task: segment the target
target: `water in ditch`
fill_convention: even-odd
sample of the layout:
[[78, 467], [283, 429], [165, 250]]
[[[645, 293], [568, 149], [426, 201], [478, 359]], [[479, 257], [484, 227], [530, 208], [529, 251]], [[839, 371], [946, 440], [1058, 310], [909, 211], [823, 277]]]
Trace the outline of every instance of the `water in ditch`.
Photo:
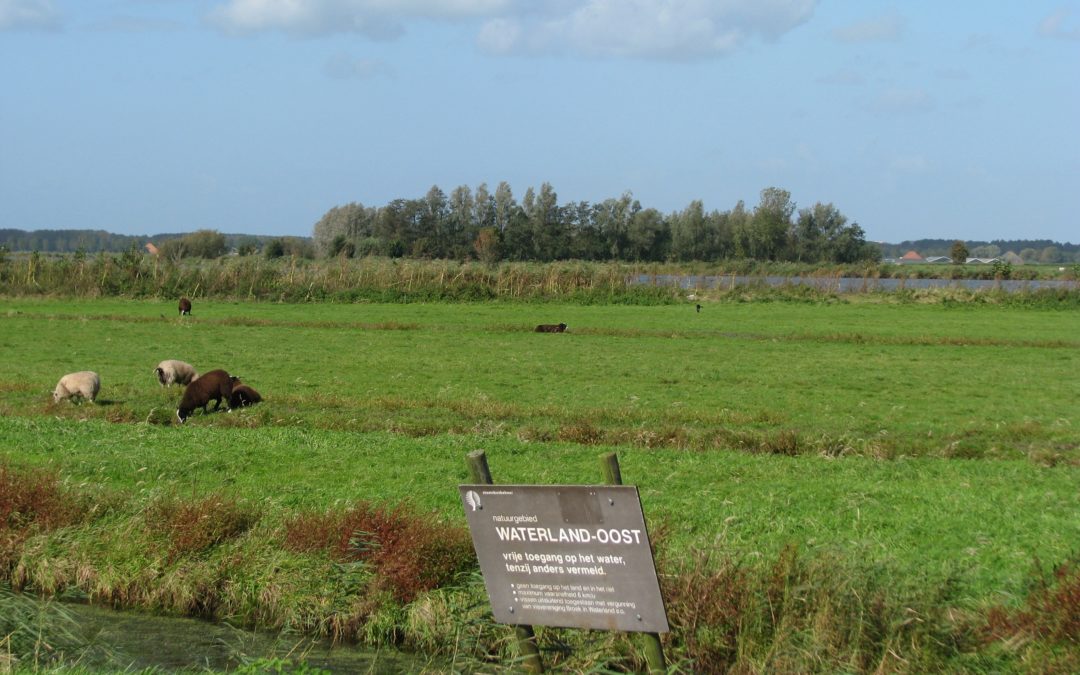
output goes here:
[[[75, 636], [79, 648], [65, 655], [65, 663], [71, 665], [114, 672], [153, 669], [160, 673], [195, 672], [228, 672], [259, 661], [273, 673], [276, 659], [296, 665], [305, 664], [309, 672], [326, 671], [332, 673], [435, 673], [456, 671], [451, 663], [422, 655], [344, 645], [333, 646], [327, 642], [294, 635], [248, 631], [224, 624], [194, 619], [162, 616], [132, 611], [117, 611], [85, 604], [64, 602], [53, 608], [55, 612], [64, 615], [65, 630]], [[48, 633], [42, 636], [48, 643]]]

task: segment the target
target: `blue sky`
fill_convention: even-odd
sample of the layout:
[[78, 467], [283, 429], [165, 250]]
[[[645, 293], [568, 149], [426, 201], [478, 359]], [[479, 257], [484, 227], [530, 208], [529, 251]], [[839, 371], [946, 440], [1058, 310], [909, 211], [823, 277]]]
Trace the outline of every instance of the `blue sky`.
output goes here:
[[827, 201], [863, 227], [869, 240], [1041, 238], [1080, 243], [1080, 223], [1074, 201], [1080, 181], [1080, 1], [991, 2], [748, 0], [0, 0], [0, 229], [93, 228], [135, 235], [211, 228], [235, 233], [307, 235], [329, 207], [355, 201], [371, 206], [424, 195], [430, 187], [509, 183], [517, 198], [549, 181], [561, 201], [601, 201], [631, 191], [643, 205], [671, 213], [700, 198], [708, 210], [757, 205], [763, 187], [786, 188], [800, 208]]

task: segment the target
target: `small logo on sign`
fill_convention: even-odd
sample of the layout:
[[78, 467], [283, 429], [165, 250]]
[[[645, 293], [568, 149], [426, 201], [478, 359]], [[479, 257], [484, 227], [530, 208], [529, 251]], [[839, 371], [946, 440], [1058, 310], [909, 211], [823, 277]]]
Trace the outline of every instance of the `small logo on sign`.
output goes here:
[[482, 506], [479, 494], [474, 491], [470, 490], [465, 493], [465, 501], [472, 509], [474, 511], [482, 509]]

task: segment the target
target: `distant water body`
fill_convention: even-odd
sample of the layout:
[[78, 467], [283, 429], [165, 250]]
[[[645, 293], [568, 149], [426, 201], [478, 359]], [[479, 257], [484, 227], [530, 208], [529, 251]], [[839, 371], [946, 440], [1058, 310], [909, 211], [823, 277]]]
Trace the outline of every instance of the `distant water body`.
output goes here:
[[642, 274], [631, 278], [631, 283], [640, 285], [677, 286], [685, 290], [702, 289], [727, 289], [736, 287], [755, 286], [779, 287], [787, 285], [809, 286], [823, 291], [842, 293], [865, 292], [891, 292], [909, 289], [960, 288], [976, 291], [1000, 290], [1007, 292], [1019, 292], [1051, 289], [1080, 290], [1080, 282], [1063, 280], [993, 280], [971, 279], [914, 279], [834, 277], [712, 275], [654, 275]]

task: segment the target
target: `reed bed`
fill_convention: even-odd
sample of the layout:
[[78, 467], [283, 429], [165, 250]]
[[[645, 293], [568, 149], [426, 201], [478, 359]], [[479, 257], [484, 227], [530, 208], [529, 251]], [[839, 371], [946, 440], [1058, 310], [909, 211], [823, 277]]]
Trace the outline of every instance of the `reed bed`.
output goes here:
[[[686, 301], [687, 294], [716, 300], [789, 299], [808, 301], [836, 301], [841, 279], [862, 279], [862, 285], [843, 294], [882, 295], [876, 283], [882, 279], [994, 279], [983, 269], [942, 267], [928, 270], [886, 265], [825, 266], [790, 263], [764, 263], [752, 260], [678, 264], [564, 261], [551, 263], [509, 262], [490, 264], [469, 261], [398, 259], [377, 257], [312, 260], [294, 257], [268, 259], [256, 256], [229, 256], [211, 260], [171, 260], [129, 252], [124, 254], [45, 256], [38, 254], [0, 256], [0, 295], [23, 296], [165, 298], [181, 297], [290, 302], [469, 302], [493, 300], [575, 302], [589, 304], [662, 304]], [[901, 301], [970, 301], [1015, 302], [1018, 294], [1044, 303], [1079, 302], [1080, 284], [1071, 270], [1055, 278], [1074, 279], [1072, 287], [1021, 293], [979, 292], [956, 289], [905, 289], [888, 293]], [[768, 277], [814, 279], [815, 285], [787, 284], [779, 287], [735, 281], [736, 277], [758, 279]], [[711, 287], [680, 288], [670, 277], [713, 278]], [[1013, 280], [1047, 278], [1047, 270], [1036, 269], [1010, 274]]]
[[272, 260], [255, 257], [228, 257], [210, 261], [169, 261], [158, 258], [102, 255], [91, 258], [70, 257], [50, 258], [35, 255], [6, 260], [0, 266], [0, 294], [87, 297], [180, 297], [293, 302], [383, 302], [516, 300], [561, 300], [591, 302], [666, 303], [678, 299], [678, 289], [630, 284], [631, 266], [608, 264], [566, 263], [506, 263], [498, 265], [450, 261], [401, 260], [385, 258], [344, 259], [319, 261], [291, 258]]

